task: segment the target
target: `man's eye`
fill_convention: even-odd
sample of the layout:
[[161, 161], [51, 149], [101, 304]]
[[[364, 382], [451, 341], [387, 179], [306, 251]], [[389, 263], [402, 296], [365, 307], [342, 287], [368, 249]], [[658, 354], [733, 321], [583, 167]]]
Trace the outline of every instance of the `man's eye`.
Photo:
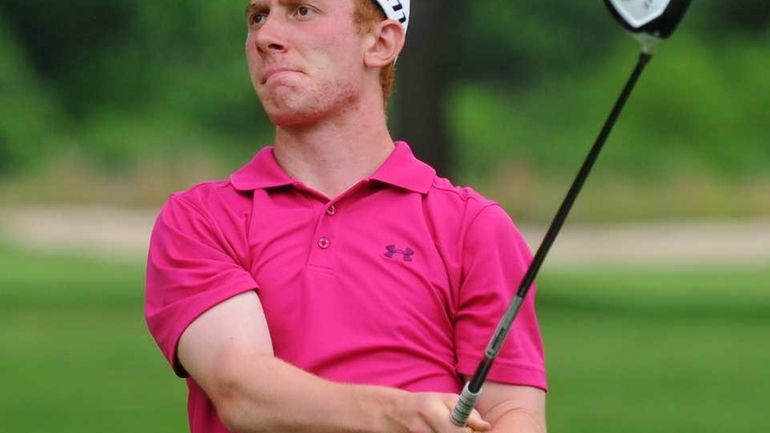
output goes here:
[[253, 25], [258, 25], [256, 26], [263, 24], [266, 18], [266, 14], [264, 13], [255, 13], [249, 16], [249, 23]]
[[307, 17], [311, 15], [314, 11], [313, 9], [307, 6], [298, 6], [296, 10], [295, 9], [295, 14], [300, 17]]

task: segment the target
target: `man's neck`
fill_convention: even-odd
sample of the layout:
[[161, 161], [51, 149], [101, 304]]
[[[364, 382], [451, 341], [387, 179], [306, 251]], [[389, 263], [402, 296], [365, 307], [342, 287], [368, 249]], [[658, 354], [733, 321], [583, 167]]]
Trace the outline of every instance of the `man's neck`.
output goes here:
[[349, 109], [332, 119], [326, 119], [313, 125], [296, 128], [276, 127], [275, 156], [278, 162], [290, 176], [330, 198], [335, 198], [360, 181], [374, 173], [393, 151], [394, 145], [387, 129], [384, 113], [380, 106], [372, 106], [370, 111], [363, 110], [360, 106]]

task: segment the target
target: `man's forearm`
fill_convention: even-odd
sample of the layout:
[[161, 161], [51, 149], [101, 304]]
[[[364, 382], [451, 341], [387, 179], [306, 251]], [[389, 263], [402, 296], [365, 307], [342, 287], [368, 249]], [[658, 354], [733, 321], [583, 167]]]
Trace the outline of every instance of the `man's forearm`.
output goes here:
[[[459, 398], [457, 394], [420, 392], [412, 393], [394, 388], [334, 383], [313, 375], [274, 357], [266, 323], [258, 319], [261, 314], [261, 307], [255, 294], [247, 293], [221, 303], [207, 311], [190, 324], [179, 340], [177, 353], [181, 364], [212, 401], [220, 419], [231, 432], [240, 433], [396, 433], [439, 431], [443, 433], [465, 433], [464, 429], [453, 426], [449, 414]], [[475, 412], [469, 420], [469, 426], [475, 431], [485, 431], [492, 427]]]
[[493, 426], [489, 433], [546, 433], [546, 423], [542, 416], [521, 408], [509, 408], [500, 410], [500, 413], [488, 413], [484, 415], [486, 419], [490, 421]]
[[210, 397], [215, 403], [221, 420], [235, 433], [264, 433], [268, 432], [303, 433], [310, 431], [317, 433], [381, 433], [391, 429], [384, 414], [395, 405], [405, 392], [399, 390], [381, 387], [338, 384], [312, 375], [270, 356], [255, 356], [252, 363], [238, 366], [228, 365], [228, 371], [213, 389], [208, 391]]
[[[334, 383], [314, 376], [268, 355], [258, 355], [246, 362], [237, 363], [243, 367], [235, 367], [233, 362], [222, 362], [233, 367], [208, 386], [207, 393], [214, 402], [221, 420], [233, 433], [398, 433], [419, 432], [466, 433], [467, 429], [454, 426], [449, 418], [459, 396], [455, 394], [422, 392], [414, 393], [386, 387]], [[468, 421], [468, 427], [477, 432], [487, 432], [491, 427], [475, 410]]]

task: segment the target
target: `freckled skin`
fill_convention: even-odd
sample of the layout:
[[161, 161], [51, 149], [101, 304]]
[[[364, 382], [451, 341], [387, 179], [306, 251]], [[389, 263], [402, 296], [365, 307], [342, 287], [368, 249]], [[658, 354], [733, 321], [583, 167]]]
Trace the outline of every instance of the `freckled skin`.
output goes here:
[[[354, 110], [359, 102], [358, 96], [364, 81], [364, 70], [362, 66], [364, 50], [364, 36], [358, 33], [352, 18], [354, 2], [334, 2], [333, 7], [325, 7], [306, 19], [299, 19], [291, 15], [293, 6], [283, 6], [274, 1], [266, 0], [271, 10], [260, 28], [250, 27], [246, 41], [246, 53], [252, 84], [270, 120], [278, 127], [299, 127], [335, 117], [347, 110]], [[277, 74], [263, 84], [264, 71], [272, 67], [284, 67], [301, 71]]]

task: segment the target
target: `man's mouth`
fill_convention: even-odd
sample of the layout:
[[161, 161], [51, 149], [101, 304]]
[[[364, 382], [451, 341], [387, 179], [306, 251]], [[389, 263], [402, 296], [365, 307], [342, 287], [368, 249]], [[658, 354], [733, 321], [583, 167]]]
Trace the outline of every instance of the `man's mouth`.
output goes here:
[[294, 69], [283, 67], [273, 67], [268, 69], [264, 72], [262, 80], [262, 84], [266, 84], [268, 80], [275, 76], [280, 75], [285, 73], [289, 73], [300, 72]]

